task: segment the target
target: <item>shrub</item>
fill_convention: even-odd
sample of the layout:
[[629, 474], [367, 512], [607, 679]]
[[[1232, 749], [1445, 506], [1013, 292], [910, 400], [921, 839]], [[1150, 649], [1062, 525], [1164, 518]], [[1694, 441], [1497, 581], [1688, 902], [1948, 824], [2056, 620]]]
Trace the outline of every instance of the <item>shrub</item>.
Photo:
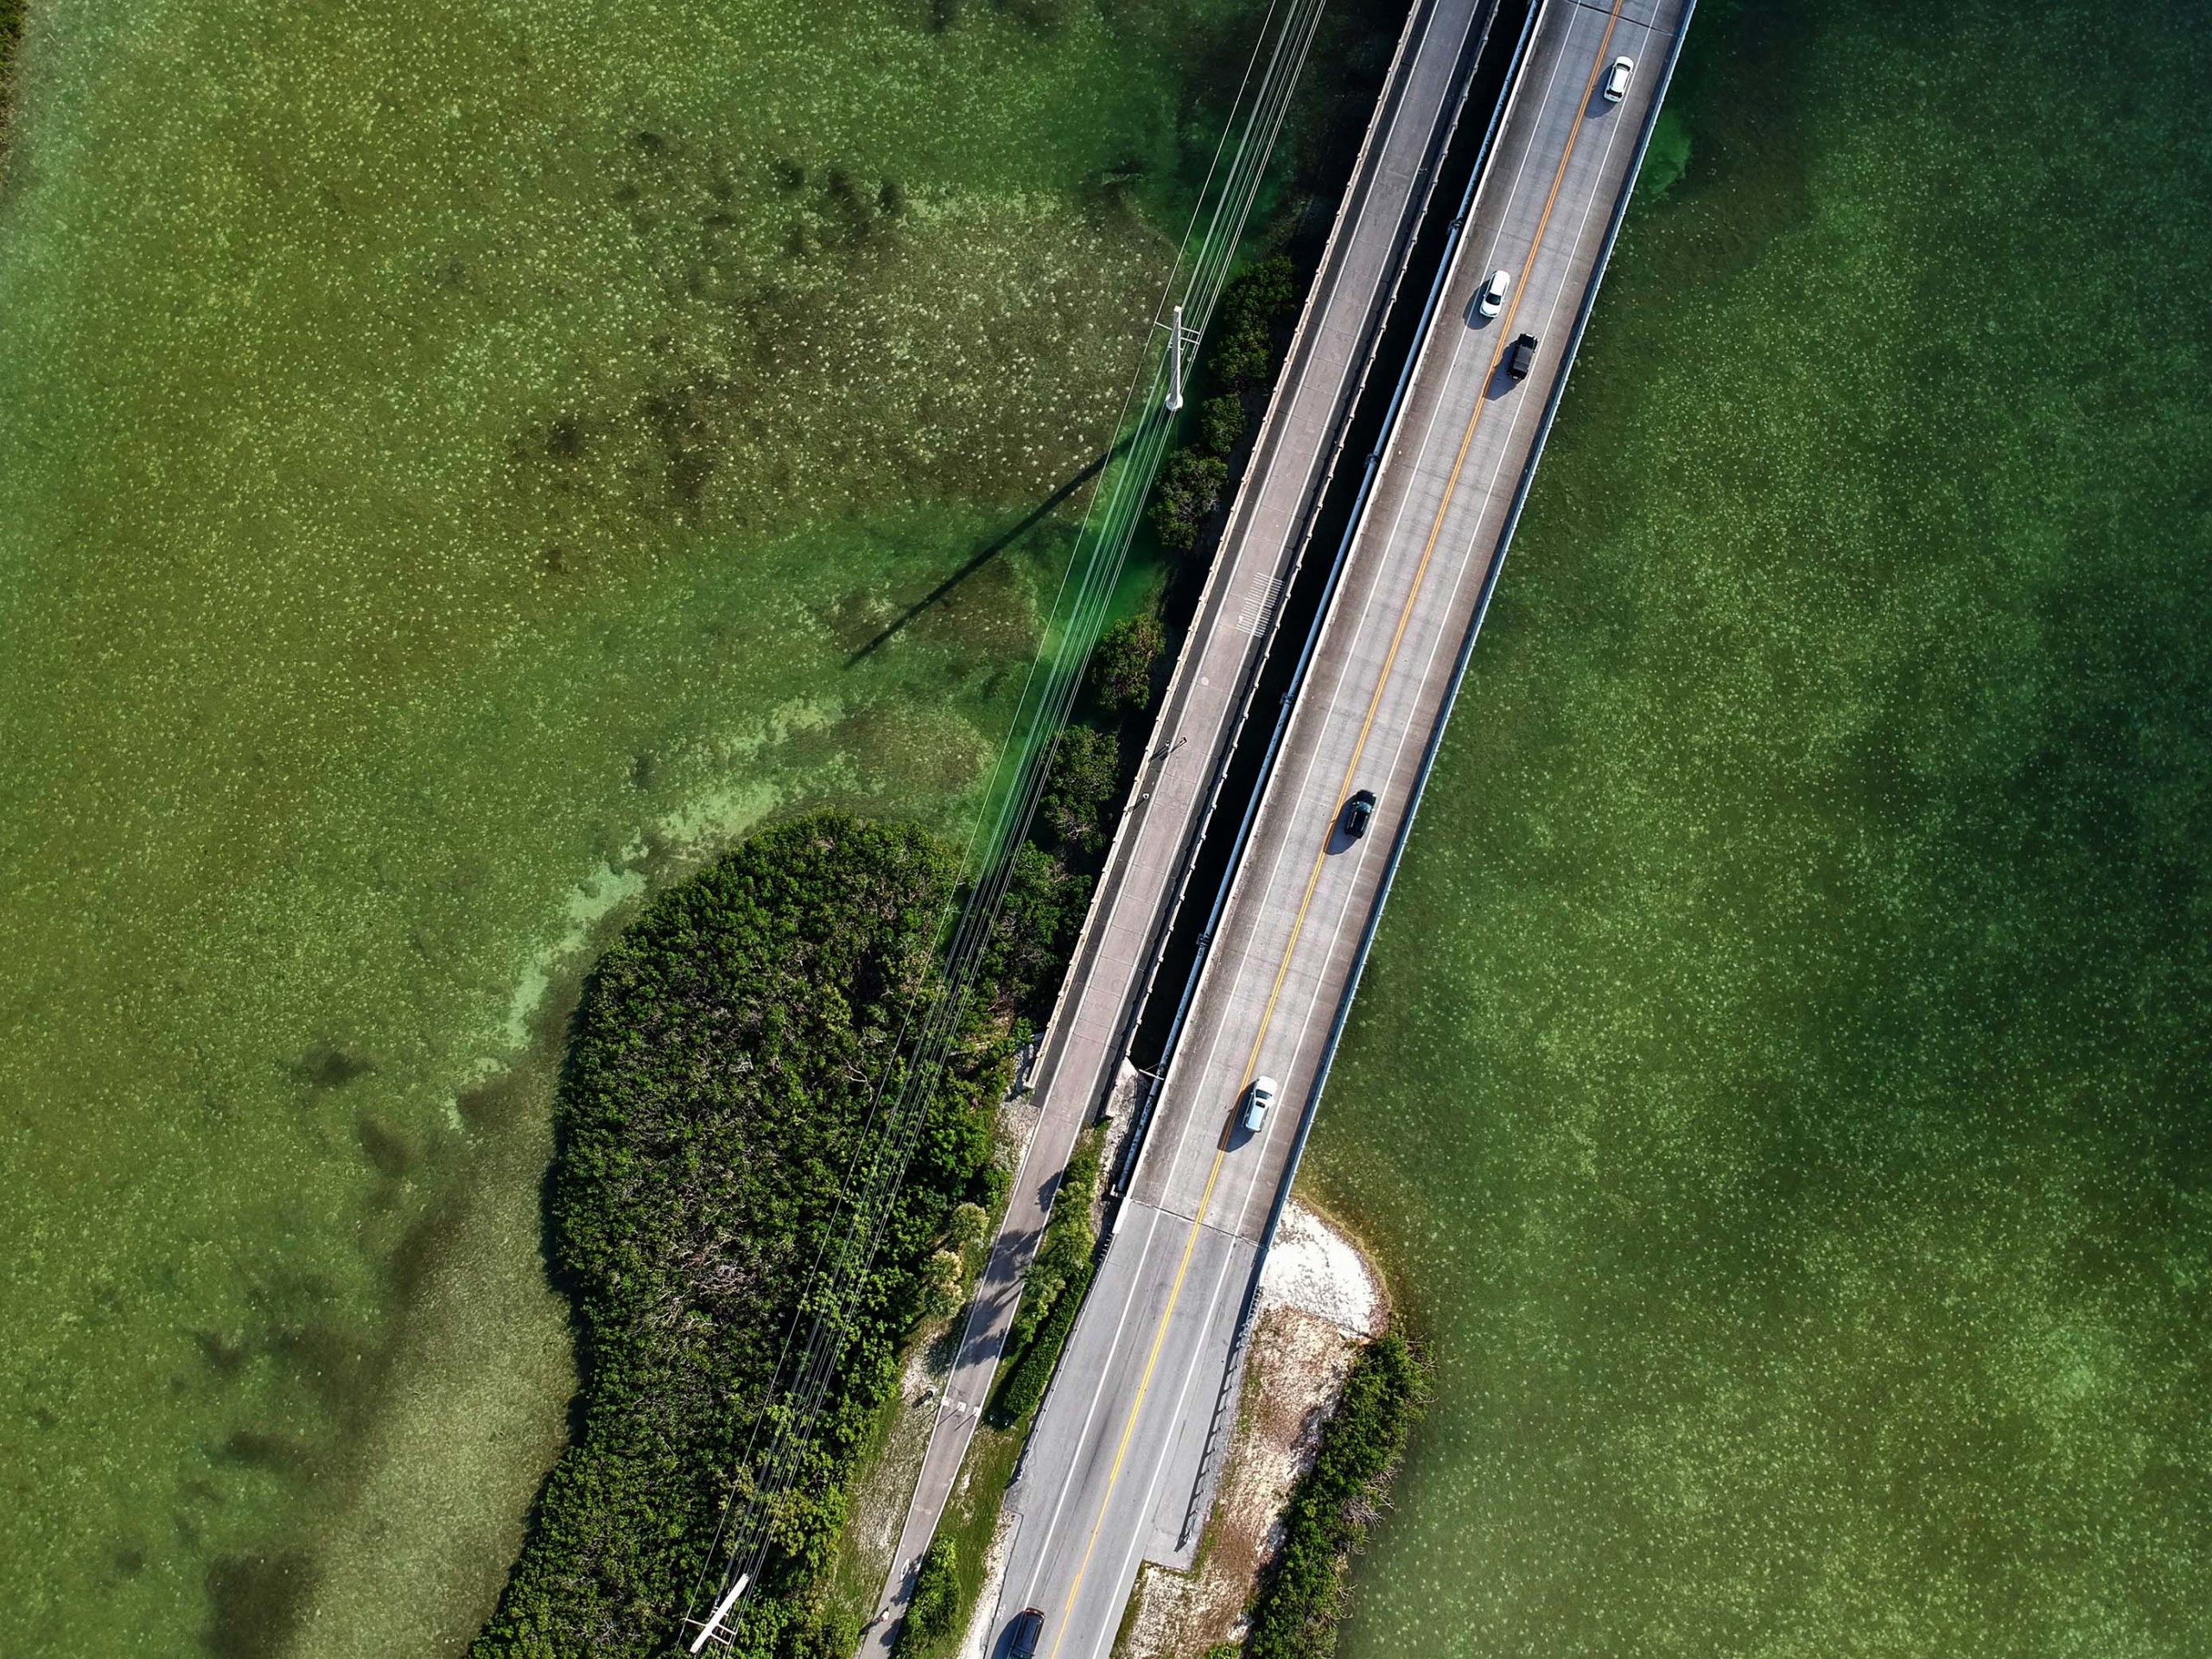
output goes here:
[[1403, 1338], [1392, 1332], [1369, 1344], [1349, 1373], [1339, 1405], [1324, 1428], [1314, 1463], [1295, 1486], [1284, 1511], [1282, 1544], [1255, 1599], [1244, 1649], [1246, 1659], [1325, 1659], [1334, 1649], [1337, 1624], [1343, 1610], [1343, 1578], [1350, 1556], [1361, 1544], [1429, 1391], [1425, 1366]]
[[[903, 1023], [937, 995], [936, 923], [957, 876], [955, 856], [925, 832], [825, 813], [770, 829], [650, 905], [594, 969], [577, 1012], [557, 1101], [550, 1209], [551, 1255], [574, 1302], [584, 1376], [576, 1433], [544, 1482], [512, 1578], [473, 1650], [476, 1659], [570, 1653], [642, 1659], [670, 1651], [779, 1361], [782, 1339], [828, 1230], [839, 1224], [842, 1177], [870, 1122], [869, 1109]], [[860, 1294], [844, 1351], [800, 1467], [774, 1513], [771, 1548], [734, 1634], [744, 1659], [792, 1658], [836, 1645], [842, 1633], [822, 1622], [821, 1578], [845, 1515], [844, 1484], [877, 1407], [896, 1384], [898, 1348], [923, 1293], [931, 1255], [957, 1204], [976, 1198], [990, 1165], [992, 1109], [1006, 1082], [1008, 1044], [979, 1024], [963, 1031], [926, 1109], [921, 1141]]]
[[965, 1275], [961, 1257], [950, 1250], [938, 1250], [929, 1258], [920, 1276], [920, 1317], [924, 1319], [942, 1319], [950, 1317], [961, 1305], [961, 1294]]
[[926, 1551], [918, 1571], [915, 1588], [895, 1646], [901, 1655], [915, 1653], [938, 1643], [949, 1634], [958, 1609], [959, 1593], [957, 1546], [950, 1535], [936, 1538]]
[[1069, 1157], [1040, 1246], [1024, 1274], [1024, 1297], [1009, 1332], [1008, 1346], [1016, 1350], [1031, 1343], [1052, 1308], [1062, 1299], [1065, 1287], [1080, 1276], [1089, 1267], [1096, 1241], [1090, 1217], [1101, 1168], [1101, 1147], [1096, 1137], [1086, 1136]]
[[1200, 448], [1225, 461], [1243, 435], [1247, 423], [1242, 398], [1232, 392], [1206, 399], [1198, 408], [1198, 423]]
[[1101, 708], [1109, 713], [1145, 710], [1151, 702], [1153, 666], [1166, 645], [1165, 632], [1158, 614], [1149, 610], [1110, 626], [1101, 637], [1092, 659], [1090, 678], [1093, 693]]
[[1150, 522], [1161, 545], [1176, 552], [1188, 552], [1195, 546], [1201, 529], [1219, 504], [1230, 476], [1225, 461], [1187, 448], [1176, 453], [1162, 470], [1150, 512]]
[[1091, 884], [1089, 877], [1071, 874], [1052, 855], [1033, 844], [1025, 843], [1016, 853], [1004, 901], [986, 956], [982, 974], [1007, 1008], [1039, 1023], [1045, 1018], [1087, 910]]
[[1023, 1296], [1008, 1333], [1007, 1364], [995, 1410], [1001, 1421], [1017, 1421], [1039, 1402], [1091, 1278], [1096, 1239], [1090, 1215], [1102, 1169], [1101, 1137], [1087, 1134], [1078, 1143], [1066, 1165], [1039, 1249], [1024, 1274]]
[[1274, 367], [1274, 334], [1277, 322], [1296, 305], [1298, 295], [1293, 267], [1287, 257], [1276, 256], [1245, 271], [1224, 289], [1214, 325], [1209, 365], [1218, 383], [1239, 391], [1259, 390], [1268, 383]]
[[[795, 1626], [785, 1637], [785, 1646], [777, 1659], [851, 1659], [860, 1643], [861, 1628], [856, 1617], [824, 1610], [811, 1621]], [[685, 1649], [680, 1646], [673, 1650], [680, 1654]]]
[[1119, 766], [1118, 744], [1114, 734], [1083, 726], [1071, 726], [1062, 733], [1039, 807], [1044, 823], [1064, 849], [1092, 855], [1104, 848], [1112, 827], [1106, 810], [1117, 789]]
[[961, 1252], [982, 1242], [989, 1234], [989, 1217], [982, 1205], [970, 1202], [958, 1205], [947, 1227], [947, 1248]]
[[1001, 1424], [1016, 1423], [1039, 1406], [1090, 1285], [1093, 1268], [1087, 1256], [1074, 1276], [1064, 1281], [1041, 1327], [1008, 1369], [994, 1410]]

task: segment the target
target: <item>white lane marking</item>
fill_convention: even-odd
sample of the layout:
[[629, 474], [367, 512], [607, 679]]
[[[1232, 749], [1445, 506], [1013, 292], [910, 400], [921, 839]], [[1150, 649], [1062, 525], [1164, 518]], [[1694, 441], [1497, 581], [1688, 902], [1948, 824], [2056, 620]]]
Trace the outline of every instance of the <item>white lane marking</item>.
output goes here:
[[[1078, 1454], [1071, 1459], [1054, 1503], [1050, 1522], [1036, 1537], [1039, 1551], [1023, 1599], [1023, 1605], [1033, 1605], [1036, 1585], [1049, 1555], [1045, 1547], [1057, 1534], [1068, 1495], [1084, 1464], [1080, 1451], [1089, 1444], [1099, 1403], [1114, 1369], [1109, 1365], [1101, 1368], [1095, 1378], [1083, 1426], [1073, 1443]], [[1160, 1211], [1149, 1211], [1148, 1225], [1130, 1281], [1129, 1294], [1116, 1321], [1114, 1339], [1109, 1349], [1109, 1354], [1118, 1353], [1130, 1310], [1145, 1281], [1144, 1270], [1150, 1260], [1152, 1243], [1157, 1233]]]
[[1273, 620], [1284, 586], [1281, 578], [1260, 569], [1248, 575], [1229, 626], [1254, 639], [1265, 634]]
[[[1201, 1141], [1198, 1167], [1186, 1167], [1193, 1127], [1205, 1122], [1202, 1103], [1214, 1097], [1213, 1065], [1221, 1034], [1221, 1021], [1211, 1027], [1195, 1077], [1198, 1093], [1177, 1130], [1177, 1141], [1167, 1151], [1167, 1162], [1159, 1179], [1159, 1206], [1163, 1209], [1176, 1209], [1179, 1188], [1205, 1183], [1200, 1169], [1211, 1163], [1212, 1136]], [[1170, 1061], [1155, 1118], [1156, 1132], [1166, 1129], [1174, 1118], [1170, 1108], [1171, 1092], [1180, 1097], [1175, 1085], [1190, 1074], [1180, 1052]], [[1224, 966], [1217, 957], [1210, 957], [1192, 1002], [1192, 1015], [1199, 1014]], [[1242, 874], [1213, 937], [1218, 939], [1233, 932], [1231, 916], [1244, 908], [1239, 895], [1244, 891]], [[1262, 891], [1262, 899], [1272, 899], [1281, 867], [1280, 849], [1269, 849], [1276, 855]], [[1259, 941], [1247, 930], [1236, 960], [1239, 965], [1249, 957]], [[1316, 641], [1314, 663], [1321, 662], [1331, 628], [1325, 621], [1323, 636]], [[1251, 849], [1261, 847], [1260, 824], [1255, 823]], [[1195, 1194], [1182, 1194], [1182, 1208], [1195, 1208]], [[1263, 905], [1262, 918], [1279, 906]], [[1425, 36], [1421, 50], [1428, 50], [1429, 37]], [[1404, 105], [1394, 120], [1402, 119]]]
[[[1512, 449], [1511, 441], [1525, 424], [1525, 410], [1516, 410], [1507, 423], [1506, 442], [1500, 448], [1492, 467], [1491, 483], [1478, 499], [1475, 506], [1478, 527], [1483, 513], [1488, 511], [1494, 502], [1497, 479]], [[1511, 212], [1522, 178], [1537, 152], [1539, 134], [1534, 136], [1522, 157], [1504, 207], [1500, 213], [1497, 230], [1494, 233], [1491, 245], [1494, 249], [1505, 234], [1506, 222]], [[1322, 711], [1323, 728], [1301, 769], [1300, 786], [1294, 793], [1300, 804], [1310, 795], [1313, 767], [1327, 733], [1327, 725], [1335, 710], [1333, 698], [1331, 707]], [[1471, 543], [1465, 554], [1462, 554], [1452, 587], [1452, 602], [1447, 604], [1440, 616], [1446, 619], [1456, 607], [1457, 598], [1467, 575], [1476, 563], [1471, 556], [1475, 544]], [[1344, 913], [1357, 889], [1357, 881], [1343, 883], [1344, 889], [1339, 899], [1337, 921], [1328, 934], [1328, 945], [1332, 952], [1342, 935]], [[1594, 210], [1596, 197], [1593, 194], [1585, 198], [1576, 235], [1565, 245], [1564, 255], [1570, 262], [1580, 245], [1582, 234], [1586, 229], [1589, 214]], [[1425, 657], [1423, 673], [1414, 681], [1415, 694], [1433, 671], [1435, 656], [1445, 637], [1445, 630], [1437, 626]], [[1395, 532], [1413, 499], [1413, 486], [1419, 481], [1421, 470], [1417, 458], [1414, 473], [1393, 521], [1391, 537], [1382, 543], [1386, 550], [1395, 538]], [[1319, 987], [1318, 980], [1309, 988], [1308, 1007], [1300, 1024], [1298, 1038], [1293, 1048], [1294, 1054], [1303, 1046], [1314, 1007], [1318, 1005]], [[1377, 572], [1378, 579], [1362, 607], [1359, 629], [1352, 636], [1356, 642], [1365, 631], [1365, 624], [1385, 583], [1379, 579], [1382, 573]], [[1202, 1083], [1209, 1080], [1213, 1066], [1213, 1058], [1219, 1046], [1220, 1028], [1217, 1026], [1207, 1046], [1205, 1061], [1201, 1065], [1199, 1077]], [[1395, 778], [1410, 732], [1410, 728], [1400, 731], [1385, 775]], [[1449, 385], [1457, 376], [1459, 357], [1466, 343], [1464, 339], [1453, 340], [1452, 359], [1446, 370], [1445, 384]], [[1217, 1268], [1207, 1318], [1199, 1328], [1203, 1330], [1211, 1324], [1225, 1277]], [[1618, 136], [1618, 130], [1610, 135], [1596, 165], [1597, 175], [1602, 178]], [[1558, 73], [1569, 53], [1573, 32], [1571, 18], [1567, 42], [1563, 45], [1553, 65], [1552, 83], [1555, 85]], [[1263, 896], [1272, 896], [1282, 862], [1279, 844]], [[1563, 286], [1553, 292], [1544, 326], [1548, 328], [1564, 294]], [[1264, 919], [1267, 912], [1263, 910], [1261, 918], [1255, 919], [1255, 927], [1248, 931], [1246, 948], [1238, 953], [1240, 959], [1249, 957], [1256, 941], [1251, 935], [1256, 931], [1256, 923]], [[1258, 1160], [1249, 1160], [1253, 1172], [1248, 1180], [1243, 1209], [1248, 1215], [1252, 1188], [1255, 1181]], [[1164, 1465], [1165, 1450], [1161, 1449], [1155, 1455], [1151, 1484], [1156, 1486], [1160, 1471]], [[1178, 1160], [1188, 1147], [1190, 1122], [1186, 1122], [1176, 1150]], [[1339, 673], [1340, 682], [1345, 671], [1357, 665], [1357, 654], [1348, 649]], [[1532, 277], [1535, 264], [1545, 251], [1531, 247], [1527, 263]], [[1141, 1520], [1148, 1523], [1150, 1510], [1157, 1493], [1148, 1491]], [[1430, 431], [1425, 437], [1421, 455], [1425, 458], [1436, 431], [1436, 424], [1433, 420]], [[1329, 632], [1334, 632], [1343, 619], [1333, 614], [1324, 627]], [[1088, 1440], [1091, 1418], [1087, 1414], [1084, 1434], [1077, 1440], [1079, 1446]], [[1183, 1394], [1187, 1395], [1190, 1378], [1197, 1368], [1186, 1368]], [[1487, 389], [1488, 378], [1485, 374], [1483, 385], [1473, 388], [1478, 399]], [[1591, 118], [1578, 108], [1573, 119], [1576, 121]], [[1099, 1392], [1094, 1389], [1090, 1412], [1095, 1414]], [[1057, 1504], [1052, 1530], [1057, 1531], [1060, 1507]], [[1141, 1282], [1141, 1270], [1133, 1277], [1133, 1298], [1135, 1284]], [[1151, 1216], [1155, 1229], [1160, 1211], [1155, 1209]], [[1148, 1235], [1144, 1254], [1149, 1256], [1151, 1238]], [[1060, 1502], [1064, 1505], [1067, 1487], [1064, 1482]], [[1276, 1126], [1271, 1124], [1262, 1135], [1274, 1134]], [[1179, 1395], [1177, 1413], [1172, 1422], [1180, 1418], [1180, 1399]], [[1117, 1325], [1116, 1345], [1118, 1349], [1121, 1326]], [[1032, 1585], [1033, 1590], [1037, 1574], [1033, 1570]], [[1123, 1319], [1125, 1323], [1128, 1306], [1125, 1303]], [[1233, 1251], [1225, 1260], [1234, 1260]], [[1320, 645], [1317, 644], [1317, 656], [1320, 654]], [[1243, 905], [1238, 905], [1239, 911], [1248, 907]], [[1221, 964], [1212, 963], [1209, 968], [1217, 968]], [[1362, 849], [1363, 860], [1367, 849]], [[1547, 99], [1551, 95], [1548, 86]], [[1038, 1566], [1041, 1571], [1042, 1557]], [[1463, 334], [1475, 331], [1461, 331]], [[1333, 808], [1332, 801], [1326, 804]], [[1540, 405], [1537, 411], [1540, 419]]]
[[[1128, 1529], [1128, 1540], [1110, 1584], [1118, 1586], [1129, 1583], [1133, 1576], [1131, 1557], [1148, 1538], [1159, 1484], [1179, 1434], [1173, 1433], [1155, 1438], [1144, 1499], [1135, 1512], [1135, 1523]], [[1229, 1274], [1226, 1270], [1238, 1258], [1237, 1240], [1230, 1238], [1220, 1264], [1217, 1267], [1205, 1319], [1196, 1328], [1202, 1333], [1211, 1328]], [[1191, 1382], [1202, 1368], [1195, 1363], [1185, 1367], [1182, 1385], [1177, 1395], [1175, 1409], [1166, 1421], [1179, 1432]], [[1120, 1626], [1119, 1618], [1102, 1618], [1095, 1628], [1092, 1656], [1109, 1649]], [[1205, 1352], [1203, 1340], [1198, 1353]], [[1128, 1592], [1122, 1591], [1124, 1602]]]
[[[1454, 566], [1445, 605], [1427, 607], [1421, 623], [1430, 631], [1420, 674], [1409, 679], [1396, 702], [1399, 714], [1409, 716], [1433, 674], [1436, 658], [1452, 632], [1445, 625], [1458, 613], [1467, 576], [1486, 572], [1490, 561], [1479, 556], [1483, 524], [1497, 505], [1499, 480], [1508, 461], [1534, 442], [1533, 427], [1541, 423], [1542, 401], [1531, 399], [1511, 410], [1497, 448], [1484, 490], [1468, 499], [1464, 509], [1456, 502], [1450, 517], [1463, 523], [1471, 516], [1468, 539]], [[1597, 188], [1606, 175], [1624, 123], [1617, 122], [1582, 175], [1586, 187], [1573, 232], [1556, 255], [1570, 270], [1601, 193]], [[1291, 1054], [1301, 1057], [1314, 1014], [1321, 1009], [1324, 975], [1312, 976]], [[1382, 777], [1408, 789], [1411, 781], [1398, 777], [1405, 750], [1414, 732], [1412, 719], [1402, 717]], [[1325, 965], [1342, 937], [1346, 915], [1356, 895], [1357, 882], [1346, 881], [1336, 919], [1326, 937], [1321, 960]], [[1252, 1203], [1261, 1192], [1256, 1161], [1248, 1176], [1237, 1229], [1240, 1235], [1249, 1223]], [[1566, 293], [1566, 270], [1552, 292], [1541, 327], [1548, 332]], [[1543, 251], [1532, 250], [1529, 270], [1533, 281]]]
[[[1279, 830], [1266, 839], [1267, 858], [1261, 890], [1248, 898], [1242, 879], [1216, 936], [1235, 930], [1243, 941], [1239, 963], [1260, 953], [1270, 960], [1281, 958], [1290, 924], [1277, 894], [1281, 883], [1302, 881], [1302, 871], [1287, 861], [1290, 851], [1307, 846], [1304, 839]], [[1187, 1114], [1162, 1189], [1163, 1198], [1198, 1175], [1198, 1165], [1211, 1163], [1211, 1139], [1200, 1146], [1202, 1156], [1193, 1163], [1185, 1159], [1193, 1141], [1189, 1130], [1207, 1122], [1201, 1107], [1223, 1087], [1216, 1069], [1222, 1040], [1236, 1010], [1236, 978], [1220, 985], [1224, 1017], [1211, 1024], [1195, 1078], [1196, 1096]], [[1340, 718], [1345, 686], [1361, 664], [1350, 644], [1331, 681], [1325, 675], [1311, 677], [1306, 690], [1314, 690], [1318, 679], [1330, 694], [1319, 709], [1320, 730], [1285, 780], [1291, 788], [1272, 811], [1263, 806], [1263, 819], [1279, 819], [1287, 813], [1294, 825], [1313, 810], [1314, 771], [1328, 745], [1331, 724]], [[1337, 634], [1349, 626], [1351, 645], [1369, 636], [1370, 620], [1389, 585], [1389, 552], [1396, 542], [1413, 492], [1410, 483], [1381, 542], [1372, 544], [1365, 525], [1347, 556], [1348, 564], [1367, 551], [1370, 559], [1381, 561], [1354, 620], [1332, 608], [1315, 645], [1314, 664], [1324, 662]], [[1533, 141], [1524, 148], [1506, 189], [1505, 206], [1509, 211], [1541, 147]], [[1573, 18], [1567, 25], [1567, 37], [1554, 57], [1539, 111], [1548, 105], [1572, 43]], [[1452, 342], [1444, 384], [1450, 385], [1457, 378], [1460, 358], [1472, 336], [1486, 342], [1490, 336], [1463, 329]], [[1441, 424], [1433, 419], [1415, 453], [1412, 483], [1418, 484]], [[1202, 984], [1193, 1007], [1203, 1005], [1214, 988]], [[1397, 448], [1394, 438], [1379, 466], [1388, 467]], [[1262, 824], [1255, 823], [1254, 843], [1262, 842]], [[1212, 979], [1217, 965], [1210, 960], [1206, 974]], [[1246, 1046], [1242, 1041], [1231, 1052], [1231, 1059]], [[1180, 1069], [1171, 1065], [1171, 1086]], [[1300, 710], [1310, 707], [1301, 691]], [[1239, 1027], [1249, 1030], [1249, 1018]]]

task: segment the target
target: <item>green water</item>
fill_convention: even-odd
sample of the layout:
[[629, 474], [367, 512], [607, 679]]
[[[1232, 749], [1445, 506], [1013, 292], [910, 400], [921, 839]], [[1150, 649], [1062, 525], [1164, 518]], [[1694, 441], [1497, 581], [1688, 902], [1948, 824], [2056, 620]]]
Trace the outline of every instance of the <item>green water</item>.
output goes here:
[[958, 833], [1007, 721], [1083, 499], [1046, 518], [880, 649], [858, 656], [892, 620], [1080, 472], [1105, 441], [1224, 101], [1258, 16], [1243, 0], [1086, 5], [644, 0], [594, 7], [55, 0], [32, 7], [0, 212], [0, 1124], [8, 1289], [0, 1304], [1, 1649], [10, 1654], [275, 1652], [433, 1654], [470, 1633], [503, 1578], [574, 1382], [569, 1337], [537, 1253], [547, 1072], [584, 950], [636, 895], [769, 812], [819, 801], [923, 817]]
[[2196, 1656], [2212, 1644], [2212, 28], [2199, 4], [1834, 4], [1701, 9], [1678, 105], [1693, 149], [1681, 179], [1630, 220], [1394, 897], [1314, 1143], [1312, 1181], [1383, 1249], [1438, 1363], [1440, 1391], [1357, 1588], [1345, 1656]]

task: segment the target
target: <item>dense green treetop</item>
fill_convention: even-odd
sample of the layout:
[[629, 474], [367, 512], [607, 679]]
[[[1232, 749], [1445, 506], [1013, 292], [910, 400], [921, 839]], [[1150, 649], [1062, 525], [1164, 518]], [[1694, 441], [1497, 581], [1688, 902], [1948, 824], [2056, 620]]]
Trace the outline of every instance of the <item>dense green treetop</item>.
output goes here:
[[[659, 1655], [674, 1639], [787, 1337], [819, 1245], [837, 1224], [848, 1166], [902, 1078], [899, 1034], [938, 992], [936, 930], [957, 879], [954, 858], [924, 831], [824, 813], [769, 829], [650, 906], [598, 965], [579, 1009], [560, 1098], [550, 1207], [554, 1261], [574, 1297], [587, 1376], [577, 1433], [547, 1480], [512, 1580], [474, 1650], [479, 1656]], [[817, 1586], [843, 1514], [842, 1486], [869, 1411], [894, 1381], [897, 1345], [930, 1293], [929, 1263], [958, 1205], [984, 1192], [991, 1112], [1006, 1082], [1002, 1020], [968, 1029], [927, 1106], [925, 1130], [861, 1298], [844, 1355], [799, 1478], [778, 1510], [775, 1546], [740, 1629], [741, 1651], [764, 1658], [836, 1649], [848, 1633], [822, 1629]]]

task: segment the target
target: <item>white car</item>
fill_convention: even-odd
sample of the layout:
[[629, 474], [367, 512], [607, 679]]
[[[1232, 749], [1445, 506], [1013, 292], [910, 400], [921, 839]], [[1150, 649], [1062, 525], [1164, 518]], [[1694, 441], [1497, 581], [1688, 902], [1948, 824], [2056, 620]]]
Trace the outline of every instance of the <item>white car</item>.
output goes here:
[[1622, 100], [1630, 86], [1635, 66], [1632, 59], [1624, 55], [1615, 60], [1606, 74], [1602, 89], [1603, 96], [1606, 102], [1617, 103]]
[[1262, 1076], [1255, 1078], [1249, 1090], [1243, 1118], [1243, 1126], [1249, 1132], [1256, 1133], [1263, 1128], [1268, 1112], [1278, 1094], [1278, 1084], [1272, 1077]]
[[1507, 270], [1500, 269], [1493, 273], [1478, 296], [1476, 308], [1480, 315], [1486, 318], [1495, 318], [1501, 310], [1510, 287], [1511, 275]]

